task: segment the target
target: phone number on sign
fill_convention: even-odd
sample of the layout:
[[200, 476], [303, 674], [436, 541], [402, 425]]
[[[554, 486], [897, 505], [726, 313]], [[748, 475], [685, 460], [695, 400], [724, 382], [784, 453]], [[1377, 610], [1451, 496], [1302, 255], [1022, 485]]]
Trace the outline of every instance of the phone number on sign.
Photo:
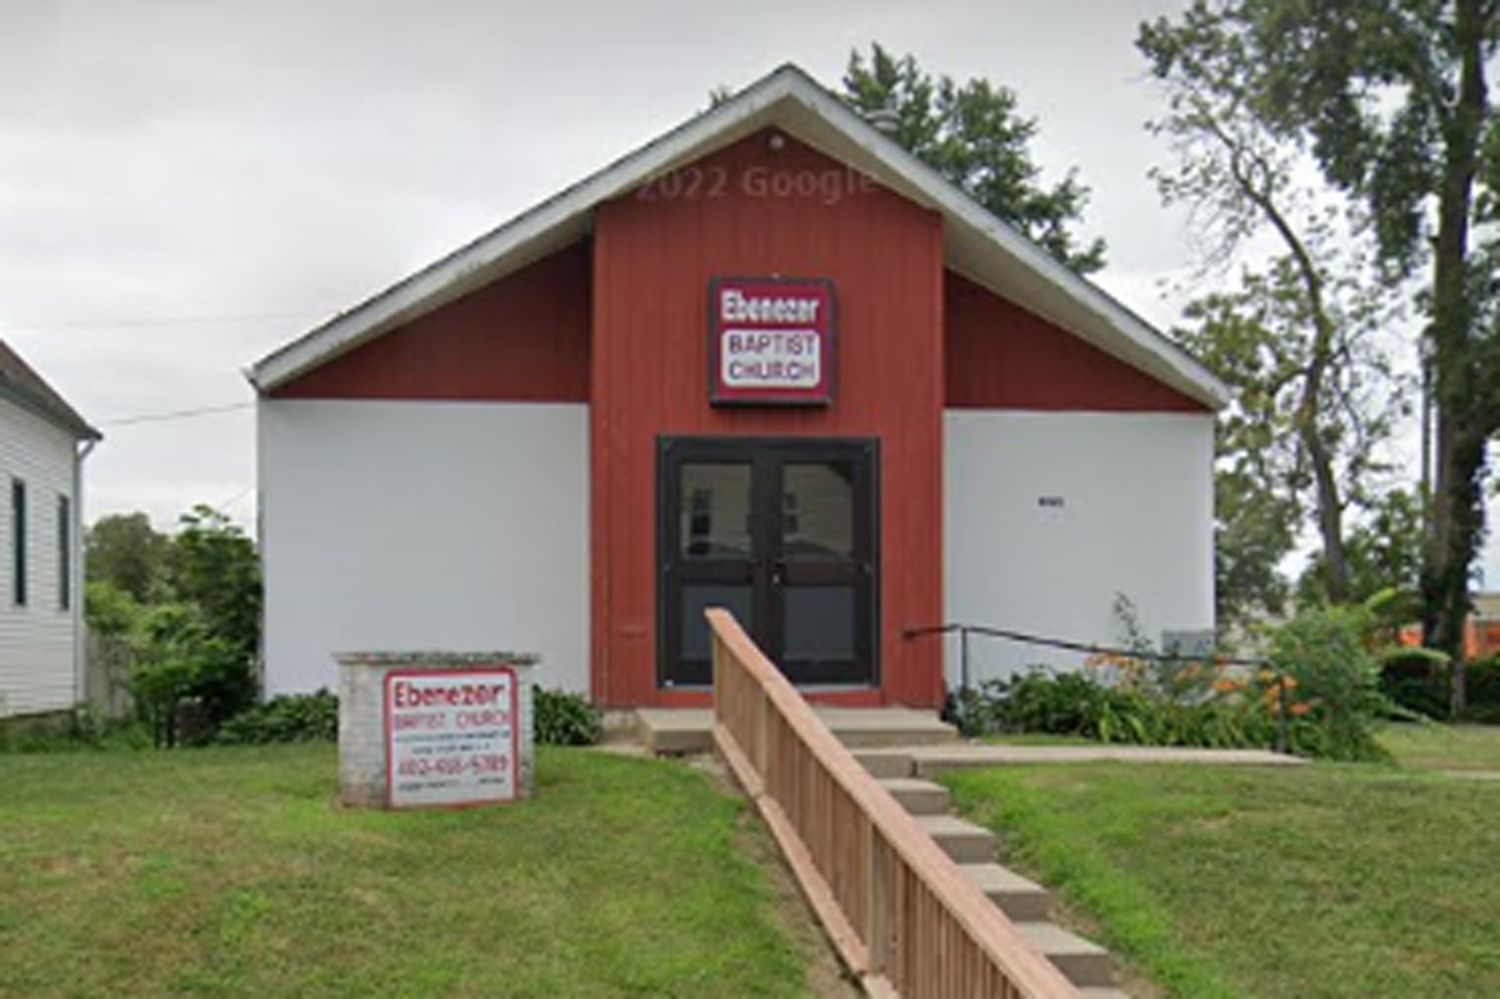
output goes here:
[[468, 756], [447, 756], [435, 758], [410, 758], [401, 760], [397, 767], [397, 776], [404, 777], [459, 776], [470, 774], [498, 773], [508, 771], [510, 759], [504, 754], [479, 754]]
[[835, 167], [825, 169], [750, 167], [737, 171], [718, 166], [688, 166], [665, 174], [648, 182], [637, 191], [636, 199], [645, 201], [708, 200], [726, 197], [733, 193], [752, 198], [797, 198], [814, 200], [825, 205], [833, 205], [845, 198], [873, 191], [877, 185], [868, 177], [852, 169]]

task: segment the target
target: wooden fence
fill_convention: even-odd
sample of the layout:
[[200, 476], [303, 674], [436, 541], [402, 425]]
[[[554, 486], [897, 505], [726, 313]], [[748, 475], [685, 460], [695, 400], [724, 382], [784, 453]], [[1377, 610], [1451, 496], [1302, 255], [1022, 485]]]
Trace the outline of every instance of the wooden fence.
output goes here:
[[1075, 988], [1037, 951], [848, 751], [725, 610], [707, 610], [714, 660], [714, 738], [717, 748], [766, 821], [808, 899], [844, 961], [870, 993], [918, 997], [1077, 997]]

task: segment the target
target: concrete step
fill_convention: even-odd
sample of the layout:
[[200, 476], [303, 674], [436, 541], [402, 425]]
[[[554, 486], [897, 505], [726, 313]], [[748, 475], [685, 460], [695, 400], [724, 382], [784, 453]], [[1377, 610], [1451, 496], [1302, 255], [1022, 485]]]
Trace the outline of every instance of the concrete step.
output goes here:
[[996, 853], [996, 840], [994, 834], [987, 829], [951, 815], [920, 815], [914, 817], [917, 824], [922, 827], [956, 864], [975, 864], [993, 861]]
[[860, 749], [896, 746], [928, 746], [948, 744], [957, 741], [958, 733], [952, 725], [941, 721], [934, 711], [894, 707], [874, 709], [860, 709], [816, 707], [815, 711], [846, 747]]
[[638, 740], [653, 754], [680, 755], [711, 752], [713, 744], [712, 739], [713, 713], [707, 709], [639, 709], [636, 713], [636, 728]]
[[1098, 945], [1052, 923], [1043, 921], [1019, 921], [1014, 925], [1077, 987], [1113, 987], [1116, 983], [1116, 971], [1108, 951]]
[[[894, 746], [938, 747], [952, 743], [957, 739], [956, 729], [939, 719], [935, 712], [904, 708], [857, 709], [817, 707], [815, 711], [840, 741], [852, 750]], [[639, 741], [653, 753], [676, 755], [711, 752], [713, 717], [711, 709], [665, 709], [643, 708], [635, 712], [634, 730]]]
[[880, 782], [904, 808], [911, 815], [923, 815], [944, 814], [949, 810], [950, 796], [948, 789], [942, 785], [929, 781], [907, 777], [882, 778]]
[[1121, 989], [1111, 986], [1096, 986], [1094, 987], [1085, 987], [1078, 989], [1079, 995], [1085, 999], [1130, 999], [1129, 994]]
[[878, 779], [886, 779], [910, 777], [914, 774], [914, 762], [911, 753], [906, 751], [886, 749], [853, 750], [852, 755], [870, 774]]
[[959, 869], [983, 890], [989, 899], [1013, 921], [1046, 921], [1050, 910], [1051, 898], [1048, 891], [1034, 882], [996, 863], [960, 864]]

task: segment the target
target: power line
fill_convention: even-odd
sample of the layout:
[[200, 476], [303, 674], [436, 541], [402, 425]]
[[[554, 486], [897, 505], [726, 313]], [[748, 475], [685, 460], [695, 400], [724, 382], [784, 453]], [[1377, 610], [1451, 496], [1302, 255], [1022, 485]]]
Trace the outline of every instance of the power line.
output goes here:
[[244, 487], [227, 500], [221, 501], [212, 508], [227, 513], [229, 509], [252, 492], [255, 488], [255, 483], [252, 483]]
[[93, 319], [71, 319], [37, 323], [17, 322], [10, 324], [15, 330], [35, 332], [75, 329], [87, 329], [104, 330], [122, 328], [164, 327], [190, 325], [226, 324], [298, 319], [304, 321], [317, 313], [313, 310], [298, 312], [237, 313], [147, 317], [120, 317]]
[[145, 414], [99, 421], [100, 427], [116, 427], [155, 422], [161, 422], [217, 414], [246, 409], [254, 406], [254, 402], [240, 402], [237, 403]]

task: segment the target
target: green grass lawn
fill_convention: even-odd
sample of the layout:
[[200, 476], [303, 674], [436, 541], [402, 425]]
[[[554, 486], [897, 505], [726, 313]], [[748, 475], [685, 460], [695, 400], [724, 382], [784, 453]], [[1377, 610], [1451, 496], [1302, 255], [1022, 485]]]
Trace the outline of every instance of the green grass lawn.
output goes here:
[[327, 746], [63, 754], [0, 757], [0, 995], [183, 994], [345, 994], [575, 996], [805, 995], [806, 941], [790, 929], [765, 873], [742, 847], [759, 832], [745, 825], [742, 805], [686, 766], [578, 750], [540, 750], [536, 798], [527, 804], [457, 812], [390, 813], [346, 810], [336, 805], [335, 751]]
[[1096, 922], [1096, 936], [1170, 994], [1185, 996], [1500, 996], [1500, 785], [1374, 765], [1314, 765], [1294, 770], [1100, 764], [969, 771], [946, 778], [962, 811], [998, 830], [1014, 863], [1060, 892], [1074, 911]]
[[1415, 769], [1461, 771], [1489, 770], [1500, 773], [1500, 726], [1416, 724], [1388, 725], [1379, 735], [1381, 742], [1400, 766]]

